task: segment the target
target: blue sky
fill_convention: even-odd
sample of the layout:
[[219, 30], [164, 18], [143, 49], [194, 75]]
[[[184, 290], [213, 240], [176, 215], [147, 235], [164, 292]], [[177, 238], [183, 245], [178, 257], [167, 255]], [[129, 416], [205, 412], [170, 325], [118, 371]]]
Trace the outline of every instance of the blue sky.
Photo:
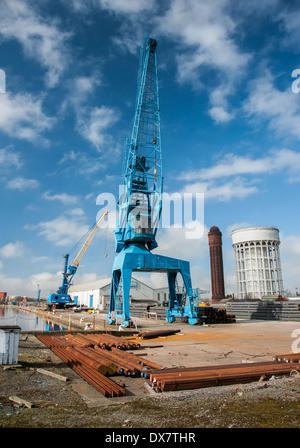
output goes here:
[[[158, 65], [164, 182], [167, 193], [204, 192], [204, 236], [197, 240], [187, 240], [183, 229], [163, 229], [158, 233], [159, 253], [191, 261], [193, 286], [210, 290], [210, 273], [207, 232], [214, 224], [222, 230], [226, 293], [236, 292], [234, 259], [230, 231], [244, 225], [277, 226], [280, 231], [284, 288], [294, 293], [299, 286], [300, 233], [299, 229], [300, 113], [300, 96], [292, 73], [300, 67], [300, 9], [296, 2], [270, 0], [245, 2], [241, 0], [162, 0], [89, 0], [1, 0], [0, 29], [0, 67], [6, 74], [6, 93], [0, 93], [0, 162], [1, 174], [0, 289], [9, 293], [36, 296], [38, 284], [44, 297], [61, 284], [62, 255], [71, 249], [94, 223], [101, 205], [95, 203], [98, 195], [105, 192], [116, 195], [121, 178], [121, 157], [124, 139], [130, 136], [133, 120], [140, 46], [146, 33], [159, 40]], [[110, 229], [100, 229], [84, 256], [74, 279], [76, 283], [110, 276], [114, 255], [114, 238]], [[147, 280], [160, 287], [166, 279], [156, 275]]]

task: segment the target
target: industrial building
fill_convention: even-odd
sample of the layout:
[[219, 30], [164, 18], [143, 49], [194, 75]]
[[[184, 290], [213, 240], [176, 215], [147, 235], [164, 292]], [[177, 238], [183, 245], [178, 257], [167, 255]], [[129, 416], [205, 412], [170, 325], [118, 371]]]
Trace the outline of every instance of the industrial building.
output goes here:
[[[69, 292], [72, 299], [77, 304], [81, 306], [85, 306], [103, 311], [108, 309], [110, 299], [111, 283], [111, 278], [106, 278], [95, 281], [71, 286]], [[168, 303], [169, 295], [168, 287], [164, 288], [158, 288], [156, 289], [135, 278], [132, 278], [130, 288], [130, 304], [139, 303], [145, 303], [155, 305], [165, 305]]]
[[235, 251], [235, 257], [238, 298], [243, 300], [250, 299], [261, 299], [265, 296], [278, 296], [283, 294], [283, 285], [279, 246], [280, 245], [279, 230], [275, 227], [252, 227], [248, 228], [238, 229], [232, 232], [232, 244]]

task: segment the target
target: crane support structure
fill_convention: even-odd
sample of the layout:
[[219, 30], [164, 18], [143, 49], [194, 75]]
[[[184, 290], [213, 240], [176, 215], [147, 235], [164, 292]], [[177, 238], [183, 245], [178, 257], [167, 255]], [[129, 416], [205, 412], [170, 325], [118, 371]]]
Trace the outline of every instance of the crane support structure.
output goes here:
[[72, 280], [77, 270], [80, 261], [88, 247], [92, 241], [101, 223], [105, 217], [108, 213], [108, 210], [106, 210], [101, 217], [88, 233], [86, 238], [72, 264], [68, 265], [69, 258], [69, 254], [64, 255], [65, 260], [62, 285], [58, 288], [57, 292], [48, 295], [47, 302], [48, 308], [52, 308], [54, 305], [59, 308], [62, 308], [73, 303], [69, 294], [68, 293], [69, 288], [71, 285]]
[[[112, 270], [110, 301], [107, 319], [109, 324], [115, 323], [117, 318], [121, 318], [121, 324], [127, 328], [131, 322], [129, 301], [132, 272], [167, 272], [169, 289], [169, 308], [167, 312], [167, 322], [174, 322], [177, 316], [186, 316], [190, 324], [198, 323], [195, 301], [198, 297], [198, 291], [192, 288], [189, 262], [155, 254], [150, 252], [157, 247], [156, 235], [162, 209], [162, 202], [163, 182], [158, 84], [156, 51], [158, 41], [146, 35], [140, 53], [140, 59], [135, 114], [131, 138], [126, 140], [123, 155], [122, 184], [118, 201], [119, 213], [115, 231], [116, 255]], [[183, 290], [178, 292], [176, 278], [178, 273], [182, 275], [183, 285]]]

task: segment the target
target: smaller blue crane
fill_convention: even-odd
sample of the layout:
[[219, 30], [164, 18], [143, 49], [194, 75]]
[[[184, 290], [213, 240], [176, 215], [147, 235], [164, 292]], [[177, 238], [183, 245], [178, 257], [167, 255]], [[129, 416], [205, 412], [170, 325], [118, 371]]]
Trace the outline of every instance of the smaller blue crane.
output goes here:
[[54, 306], [59, 309], [60, 309], [75, 305], [68, 293], [69, 288], [71, 285], [72, 280], [77, 270], [80, 261], [95, 235], [100, 225], [104, 218], [108, 214], [108, 210], [106, 210], [96, 224], [90, 230], [80, 250], [71, 265], [69, 265], [69, 254], [62, 255], [64, 259], [65, 257], [65, 262], [63, 274], [63, 278], [62, 285], [58, 289], [56, 293], [52, 293], [48, 295], [47, 302], [48, 309], [52, 309]]

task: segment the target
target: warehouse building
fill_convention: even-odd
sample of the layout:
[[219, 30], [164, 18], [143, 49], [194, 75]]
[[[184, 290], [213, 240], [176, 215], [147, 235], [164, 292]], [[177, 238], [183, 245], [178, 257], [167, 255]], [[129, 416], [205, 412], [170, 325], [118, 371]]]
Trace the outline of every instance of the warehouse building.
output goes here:
[[[108, 309], [110, 299], [111, 277], [90, 282], [71, 286], [69, 290], [69, 293], [75, 303], [81, 306], [83, 305], [92, 308], [104, 311]], [[137, 279], [132, 278], [130, 292], [130, 304], [139, 303], [146, 303], [156, 305], [164, 305], [168, 303], [169, 296], [168, 287], [155, 289]]]

